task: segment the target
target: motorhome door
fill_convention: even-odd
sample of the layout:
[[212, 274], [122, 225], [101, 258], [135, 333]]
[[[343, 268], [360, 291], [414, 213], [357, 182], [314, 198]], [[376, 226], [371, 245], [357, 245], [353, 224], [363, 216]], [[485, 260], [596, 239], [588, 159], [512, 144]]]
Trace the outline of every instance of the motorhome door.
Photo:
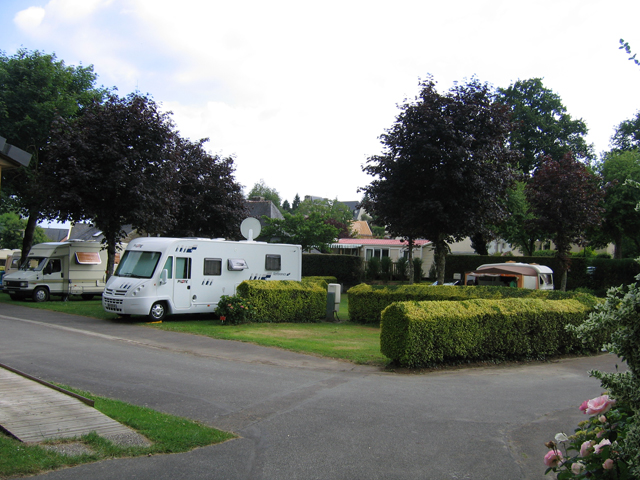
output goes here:
[[192, 259], [189, 257], [176, 257], [175, 285], [174, 286], [174, 304], [176, 308], [189, 308], [191, 304], [192, 293], [191, 288], [191, 275]]

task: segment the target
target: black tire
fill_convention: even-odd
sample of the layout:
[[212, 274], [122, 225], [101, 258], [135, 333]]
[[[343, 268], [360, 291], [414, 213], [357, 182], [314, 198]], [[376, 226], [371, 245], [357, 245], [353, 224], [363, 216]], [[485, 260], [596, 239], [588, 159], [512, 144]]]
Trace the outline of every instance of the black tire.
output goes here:
[[24, 299], [24, 297], [20, 295], [14, 294], [10, 294], [10, 296], [11, 300], [15, 301], [19, 301]]
[[81, 298], [84, 300], [92, 300], [94, 298], [94, 294], [81, 294]]
[[39, 303], [48, 301], [50, 297], [48, 289], [45, 287], [37, 287], [33, 292], [32, 297], [33, 301]]
[[167, 305], [163, 302], [155, 302], [152, 306], [149, 313], [148, 317], [150, 321], [155, 322], [159, 322], [163, 320], [166, 316], [167, 312]]

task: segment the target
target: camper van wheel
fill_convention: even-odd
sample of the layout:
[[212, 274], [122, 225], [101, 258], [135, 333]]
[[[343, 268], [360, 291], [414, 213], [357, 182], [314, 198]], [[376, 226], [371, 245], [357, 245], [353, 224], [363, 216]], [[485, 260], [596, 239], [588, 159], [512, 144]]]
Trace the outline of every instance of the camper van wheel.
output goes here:
[[44, 302], [49, 300], [49, 290], [44, 287], [37, 287], [33, 292], [33, 293], [32, 297], [34, 302]]
[[152, 321], [162, 321], [166, 315], [166, 305], [162, 302], [155, 302], [150, 309], [149, 318]]

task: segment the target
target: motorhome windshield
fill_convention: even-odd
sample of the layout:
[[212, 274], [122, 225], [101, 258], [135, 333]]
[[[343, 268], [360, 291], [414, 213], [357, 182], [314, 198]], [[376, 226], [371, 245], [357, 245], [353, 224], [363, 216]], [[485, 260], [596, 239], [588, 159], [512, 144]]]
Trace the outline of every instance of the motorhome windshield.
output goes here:
[[152, 277], [158, 262], [161, 257], [161, 253], [159, 252], [131, 251], [126, 250], [114, 275], [120, 277], [150, 278]]
[[21, 270], [32, 271], [41, 271], [45, 265], [48, 257], [29, 257], [22, 265], [20, 268]]

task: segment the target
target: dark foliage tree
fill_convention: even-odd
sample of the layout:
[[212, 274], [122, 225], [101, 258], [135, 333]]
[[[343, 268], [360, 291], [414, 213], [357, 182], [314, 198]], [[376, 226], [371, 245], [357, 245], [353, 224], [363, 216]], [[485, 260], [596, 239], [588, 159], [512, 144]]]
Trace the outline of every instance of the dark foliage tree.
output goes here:
[[589, 171], [584, 164], [575, 159], [571, 153], [567, 153], [559, 161], [547, 156], [536, 170], [526, 187], [527, 196], [535, 217], [532, 221], [534, 227], [546, 233], [556, 246], [557, 256], [561, 265], [561, 289], [566, 291], [567, 271], [570, 265], [569, 253], [572, 244], [586, 245], [586, 231], [590, 228], [595, 228], [600, 224], [603, 211], [602, 202], [604, 193], [598, 177]]
[[614, 258], [624, 258], [623, 247], [627, 239], [635, 245], [634, 252], [640, 251], [640, 215], [636, 210], [636, 206], [640, 201], [640, 190], [628, 184], [626, 180], [632, 180], [640, 183], [640, 153], [637, 149], [630, 151], [613, 151], [604, 156], [603, 161], [598, 168], [603, 181], [607, 187], [604, 199], [604, 210], [602, 228], [598, 230], [605, 236], [606, 240], [614, 242], [615, 247]]
[[301, 202], [301, 200], [298, 194], [296, 194], [292, 202], [291, 209], [291, 213], [295, 213], [299, 206]]
[[123, 226], [130, 224], [136, 229], [152, 233], [160, 233], [172, 227], [180, 200], [171, 189], [174, 172], [170, 161], [175, 156], [176, 136], [168, 114], [160, 112], [157, 104], [147, 97], [137, 94], [131, 94], [123, 98], [110, 94], [103, 103], [94, 102], [86, 107], [78, 118], [71, 121], [60, 118], [54, 123], [47, 155], [53, 159], [47, 166], [47, 173], [58, 185], [57, 194], [51, 205], [56, 209], [60, 219], [75, 221], [89, 220], [102, 231], [106, 241], [109, 258], [108, 275], [112, 273], [116, 247], [124, 235]]
[[587, 126], [581, 119], [575, 120], [569, 115], [559, 96], [551, 90], [543, 86], [542, 79], [538, 78], [534, 78], [526, 80], [519, 80], [506, 89], [498, 89], [500, 101], [509, 106], [515, 126], [509, 137], [511, 148], [523, 154], [520, 164], [521, 171], [525, 174], [529, 175], [546, 155], [555, 158], [562, 158], [566, 153], [571, 152], [579, 159], [593, 158], [592, 147], [586, 143], [585, 138], [588, 132]]
[[363, 170], [375, 178], [369, 185], [361, 189], [365, 194], [362, 207], [387, 227], [388, 233], [408, 239], [410, 252], [414, 240], [420, 238], [430, 239], [435, 245], [437, 280], [443, 283], [445, 260], [449, 243], [460, 240], [482, 230], [485, 225], [498, 223], [505, 213], [503, 199], [507, 188], [513, 183], [513, 168], [519, 158], [508, 149], [506, 139], [511, 127], [509, 109], [496, 101], [488, 86], [474, 79], [465, 84], [457, 84], [443, 95], [438, 92], [434, 81], [430, 78], [420, 83], [421, 91], [414, 101], [405, 100], [393, 126], [381, 138], [385, 153], [369, 158]]
[[263, 217], [266, 223], [261, 233], [261, 237], [266, 238], [270, 238], [280, 243], [294, 244], [302, 246], [303, 251], [309, 251], [314, 248], [322, 252], [329, 252], [329, 244], [333, 243], [338, 237], [339, 232], [337, 228], [327, 223], [325, 218], [318, 212], [312, 212], [308, 215], [283, 213], [283, 219]]
[[208, 154], [202, 146], [206, 139], [195, 142], [179, 138], [176, 134], [175, 142], [170, 151], [164, 166], [169, 172], [168, 176], [171, 180], [169, 191], [172, 197], [177, 199], [177, 203], [174, 207], [174, 222], [160, 233], [164, 235], [179, 237], [215, 237], [238, 238], [241, 221], [249, 215], [244, 205], [241, 185], [236, 182], [234, 176], [235, 169], [233, 159], [229, 157], [222, 158]]
[[284, 200], [282, 204], [282, 211], [285, 212], [292, 213], [292, 208], [288, 200]]
[[3, 180], [3, 195], [11, 195], [16, 202], [11, 207], [27, 219], [22, 245], [22, 252], [25, 257], [32, 245], [37, 222], [42, 218], [51, 218], [50, 200], [59, 194], [59, 185], [51, 184], [48, 176], [43, 173], [51, 159], [44, 149], [50, 137], [51, 124], [56, 116], [68, 119], [73, 118], [83, 106], [102, 98], [105, 92], [95, 88], [96, 75], [92, 66], [84, 67], [67, 66], [55, 56], [36, 51], [31, 52], [21, 48], [15, 55], [9, 56], [0, 51], [0, 135], [6, 138], [9, 143], [32, 154], [32, 158], [29, 167], [8, 171]]

